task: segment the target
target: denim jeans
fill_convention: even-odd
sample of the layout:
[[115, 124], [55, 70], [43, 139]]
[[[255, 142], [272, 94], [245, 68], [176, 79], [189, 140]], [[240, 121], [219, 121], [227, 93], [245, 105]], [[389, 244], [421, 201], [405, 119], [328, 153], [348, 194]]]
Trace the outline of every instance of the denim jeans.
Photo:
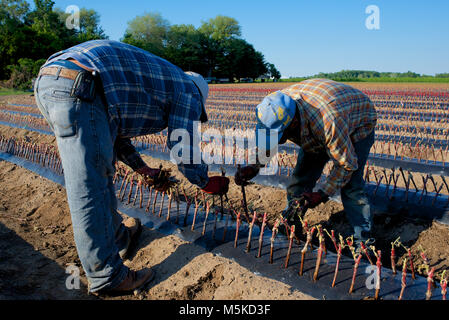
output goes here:
[[[350, 180], [341, 190], [341, 198], [347, 218], [354, 229], [354, 235], [356, 239], [366, 239], [372, 227], [372, 223], [373, 219], [367, 194], [364, 189], [365, 183], [363, 178], [364, 168], [368, 158], [370, 149], [374, 142], [374, 131], [364, 139], [354, 144], [355, 151], [358, 159], [358, 169], [352, 175]], [[329, 160], [329, 156], [324, 152], [319, 154], [315, 154], [300, 152], [298, 156], [298, 160], [287, 189], [287, 199], [289, 203], [292, 198], [298, 197], [304, 192], [308, 192], [312, 191], [321, 175], [325, 165]]]
[[35, 98], [39, 108], [55, 134], [64, 172], [68, 203], [70, 210], [75, 242], [79, 257], [89, 282], [89, 290], [93, 292], [118, 286], [126, 277], [128, 270], [119, 255], [119, 251], [127, 248], [130, 241], [129, 231], [122, 223], [122, 219], [117, 210], [117, 202], [113, 182], [113, 177], [115, 170], [114, 136], [110, 131], [107, 112], [99, 96], [92, 102], [87, 102], [71, 96], [71, 91], [75, 81], [60, 77], [45, 75], [38, 78], [35, 85]]

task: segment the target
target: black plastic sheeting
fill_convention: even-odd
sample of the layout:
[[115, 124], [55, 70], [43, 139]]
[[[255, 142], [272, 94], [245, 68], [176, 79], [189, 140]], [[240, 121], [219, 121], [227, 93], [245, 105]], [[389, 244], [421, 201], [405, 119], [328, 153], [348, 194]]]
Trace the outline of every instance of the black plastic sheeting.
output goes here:
[[8, 113], [12, 114], [16, 114], [24, 116], [30, 116], [41, 119], [45, 118], [42, 116], [44, 115], [28, 112], [18, 111], [10, 110], [0, 109], [0, 112]]
[[369, 164], [385, 168], [401, 168], [408, 171], [440, 175], [449, 176], [449, 163], [444, 163], [437, 161], [423, 160], [419, 161], [418, 159], [401, 159], [397, 157], [384, 155], [378, 155], [370, 154], [368, 160]]
[[[270, 246], [271, 231], [267, 228], [264, 233], [263, 239], [262, 254], [261, 258], [256, 257], [260, 232], [258, 226], [254, 227], [252, 235], [251, 248], [249, 252], [245, 252], [248, 232], [248, 224], [243, 222], [239, 229], [239, 237], [237, 248], [233, 248], [237, 223], [229, 218], [226, 236], [223, 238], [227, 215], [222, 219], [215, 219], [212, 209], [207, 220], [201, 206], [198, 212], [195, 231], [190, 231], [193, 218], [193, 206], [191, 207], [185, 227], [175, 224], [176, 212], [176, 206], [172, 204], [170, 221], [166, 220], [168, 203], [166, 198], [161, 211], [161, 197], [156, 206], [155, 214], [147, 213], [142, 209], [128, 205], [119, 202], [119, 209], [130, 216], [140, 218], [145, 225], [167, 235], [174, 235], [192, 243], [196, 244], [217, 255], [231, 259], [258, 275], [268, 277], [290, 285], [293, 289], [297, 289], [318, 299], [347, 300], [358, 300], [374, 296], [374, 280], [375, 268], [363, 262], [359, 266], [353, 293], [348, 294], [353, 272], [353, 260], [344, 256], [341, 258], [339, 273], [335, 287], [331, 288], [336, 259], [336, 255], [330, 251], [323, 259], [317, 283], [313, 281], [313, 276], [317, 254], [316, 249], [306, 255], [303, 277], [298, 275], [300, 260], [300, 251], [303, 247], [294, 243], [292, 250], [289, 266], [284, 269], [284, 263], [289, 242], [281, 235], [276, 236], [273, 265], [268, 263]], [[401, 274], [393, 275], [390, 269], [382, 268], [380, 298], [387, 300], [394, 300], [398, 298], [401, 287]], [[48, 169], [22, 159], [0, 152], [0, 158], [21, 166], [59, 184], [64, 186], [64, 177], [56, 175]], [[424, 300], [427, 287], [427, 280], [419, 275], [415, 281], [408, 274], [407, 279], [407, 287], [403, 295], [403, 300]], [[441, 300], [442, 296], [439, 289], [434, 289], [432, 299]], [[185, 203], [180, 203], [180, 221], [184, 221]], [[201, 235], [204, 222], [206, 220], [206, 234]], [[145, 204], [148, 200], [148, 191], [144, 199]], [[121, 183], [116, 183], [117, 189]], [[161, 213], [161, 219], [157, 216]]]
[[[449, 176], [449, 165], [438, 161], [430, 161], [414, 159], [400, 159], [397, 157], [386, 155], [370, 154], [368, 161], [370, 164], [386, 168], [398, 168], [400, 167], [405, 170], [416, 172], [441, 175]], [[168, 152], [156, 151], [142, 148], [142, 142], [138, 142], [134, 144], [138, 151], [144, 154], [163, 160], [170, 160], [170, 156]], [[0, 125], [4, 125], [36, 132], [43, 134], [50, 135], [54, 134], [51, 131], [36, 129], [26, 125], [21, 125], [0, 121]], [[281, 182], [277, 183], [270, 178], [262, 178], [254, 182], [260, 183], [266, 185], [261, 181], [267, 181], [267, 185], [280, 187], [282, 186], [286, 186], [287, 177], [281, 175], [276, 177]], [[301, 147], [291, 144], [279, 145], [279, 152], [281, 153], [285, 152], [289, 153], [298, 152]], [[210, 165], [213, 171], [218, 171], [222, 167], [232, 172], [236, 170], [234, 165], [215, 165]], [[281, 174], [286, 175], [287, 169], [283, 168], [281, 170]], [[162, 150], [164, 148], [160, 147], [158, 149]], [[247, 146], [247, 140], [245, 144]]]
[[[401, 188], [396, 188], [394, 197], [391, 196], [393, 186], [380, 185], [374, 197], [375, 184], [366, 184], [366, 190], [372, 200], [374, 211], [381, 213], [401, 214], [405, 212], [412, 217], [418, 217], [427, 220], [435, 220], [441, 223], [449, 225], [449, 201], [448, 196], [439, 194], [437, 197], [433, 192], [425, 193], [420, 201], [421, 194], [413, 191], [409, 191], [408, 202], [404, 202], [406, 190]], [[370, 165], [375, 165], [388, 168], [397, 168], [402, 167], [404, 170], [449, 176], [449, 167], [445, 166], [440, 163], [425, 163], [423, 162], [394, 159], [393, 157], [375, 157], [371, 155], [369, 159]], [[251, 181], [257, 184], [279, 188], [286, 188], [289, 182], [290, 178], [285, 175], [259, 175]], [[166, 152], [145, 149], [141, 147], [136, 147], [137, 150], [142, 153], [158, 159], [170, 161], [170, 154]], [[228, 176], [233, 176], [236, 171], [236, 165], [221, 165], [211, 164], [209, 167], [210, 171], [220, 172], [223, 168]], [[53, 134], [42, 130], [31, 129], [35, 131], [46, 134]], [[20, 128], [25, 128], [21, 126], [17, 126], [8, 123], [7, 125]], [[341, 203], [339, 196], [332, 199]], [[22, 161], [18, 157], [16, 161]]]
[[53, 135], [53, 132], [50, 131], [37, 129], [24, 124], [21, 125], [8, 122], [0, 121], [0, 125], [3, 125], [16, 128], [23, 129], [30, 131], [38, 132], [39, 133], [49, 135]]

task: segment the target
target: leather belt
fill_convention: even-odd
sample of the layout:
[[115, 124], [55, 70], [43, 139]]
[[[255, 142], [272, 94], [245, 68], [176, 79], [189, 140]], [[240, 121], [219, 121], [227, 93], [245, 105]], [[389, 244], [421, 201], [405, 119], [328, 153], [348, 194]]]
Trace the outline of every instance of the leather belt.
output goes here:
[[61, 67], [46, 67], [42, 68], [38, 76], [43, 75], [51, 75], [55, 76], [57, 75], [59, 70], [60, 70], [59, 77], [66, 78], [66, 79], [75, 80], [81, 71], [63, 68]]

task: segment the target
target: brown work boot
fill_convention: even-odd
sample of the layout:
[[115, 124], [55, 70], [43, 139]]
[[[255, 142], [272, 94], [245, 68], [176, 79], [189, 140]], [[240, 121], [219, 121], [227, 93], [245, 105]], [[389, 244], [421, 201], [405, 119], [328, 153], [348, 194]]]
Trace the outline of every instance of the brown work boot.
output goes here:
[[123, 260], [126, 259], [136, 246], [139, 238], [142, 231], [142, 225], [140, 219], [134, 218], [129, 218], [123, 222], [124, 226], [129, 230], [130, 234], [130, 240], [129, 244], [127, 248], [121, 250], [119, 253], [120, 256]]
[[132, 291], [138, 289], [151, 282], [154, 278], [154, 273], [150, 268], [145, 268], [138, 271], [128, 270], [128, 273], [126, 277], [117, 287], [110, 289], [102, 290], [99, 292], [94, 294], [99, 296], [103, 295], [114, 296], [132, 293]]

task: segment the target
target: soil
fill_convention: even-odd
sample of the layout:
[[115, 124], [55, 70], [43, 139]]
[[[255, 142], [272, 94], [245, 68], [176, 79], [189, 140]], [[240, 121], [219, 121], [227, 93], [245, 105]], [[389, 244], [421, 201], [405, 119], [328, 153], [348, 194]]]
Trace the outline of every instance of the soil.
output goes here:
[[[65, 189], [27, 170], [7, 162], [0, 161], [0, 239], [0, 299], [99, 299], [91, 295], [87, 295], [87, 282], [81, 267], [81, 290], [66, 290], [66, 267], [72, 264], [80, 265], [73, 239], [70, 215], [66, 200]], [[124, 263], [132, 269], [138, 270], [143, 267], [152, 267], [156, 274], [150, 289], [139, 294], [119, 297], [102, 297], [102, 299], [156, 299], [160, 300], [179, 299], [234, 299], [238, 300], [257, 299], [313, 299], [311, 297], [291, 288], [284, 284], [255, 274], [231, 260], [211, 254], [201, 247], [184, 241], [175, 236], [167, 236], [145, 227], [134, 254]]]
[[[0, 160], [0, 299], [99, 299], [87, 294], [87, 282], [81, 267], [81, 290], [66, 290], [65, 283], [68, 275], [65, 271], [69, 264], [80, 265], [73, 239], [70, 215], [66, 200], [65, 189], [27, 170]], [[231, 260], [211, 254], [201, 247], [184, 241], [174, 236], [166, 236], [154, 230], [145, 228], [136, 251], [126, 263], [134, 270], [146, 266], [156, 270], [156, 277], [149, 289], [139, 294], [105, 299], [304, 299], [313, 298], [280, 282], [255, 274]], [[399, 237], [404, 245], [412, 250], [415, 267], [423, 264], [419, 254], [424, 249], [431, 266], [435, 267], [437, 275], [449, 267], [449, 227], [435, 222], [412, 220], [402, 215], [396, 216], [383, 214], [375, 217], [374, 236], [377, 248], [382, 250], [384, 258], [383, 266], [390, 266], [389, 251], [392, 243]], [[251, 211], [267, 212], [270, 227], [284, 208], [286, 195], [285, 190], [258, 185], [246, 186], [247, 200]], [[310, 225], [321, 224], [328, 230], [332, 229], [344, 237], [353, 234], [341, 204], [330, 201], [306, 213], [305, 218]], [[0, 125], [0, 135], [24, 137], [34, 142], [54, 143], [54, 137]], [[188, 195], [192, 195], [197, 191], [177, 170], [175, 165], [169, 162], [143, 156], [149, 166], [156, 167], [162, 163], [165, 168], [171, 168], [174, 175], [180, 180]], [[241, 208], [241, 189], [232, 180], [228, 196], [233, 207]], [[404, 248], [396, 248], [398, 265], [405, 254]], [[20, 96], [20, 103], [30, 103], [29, 98]], [[326, 247], [331, 248], [333, 243], [327, 242]]]

